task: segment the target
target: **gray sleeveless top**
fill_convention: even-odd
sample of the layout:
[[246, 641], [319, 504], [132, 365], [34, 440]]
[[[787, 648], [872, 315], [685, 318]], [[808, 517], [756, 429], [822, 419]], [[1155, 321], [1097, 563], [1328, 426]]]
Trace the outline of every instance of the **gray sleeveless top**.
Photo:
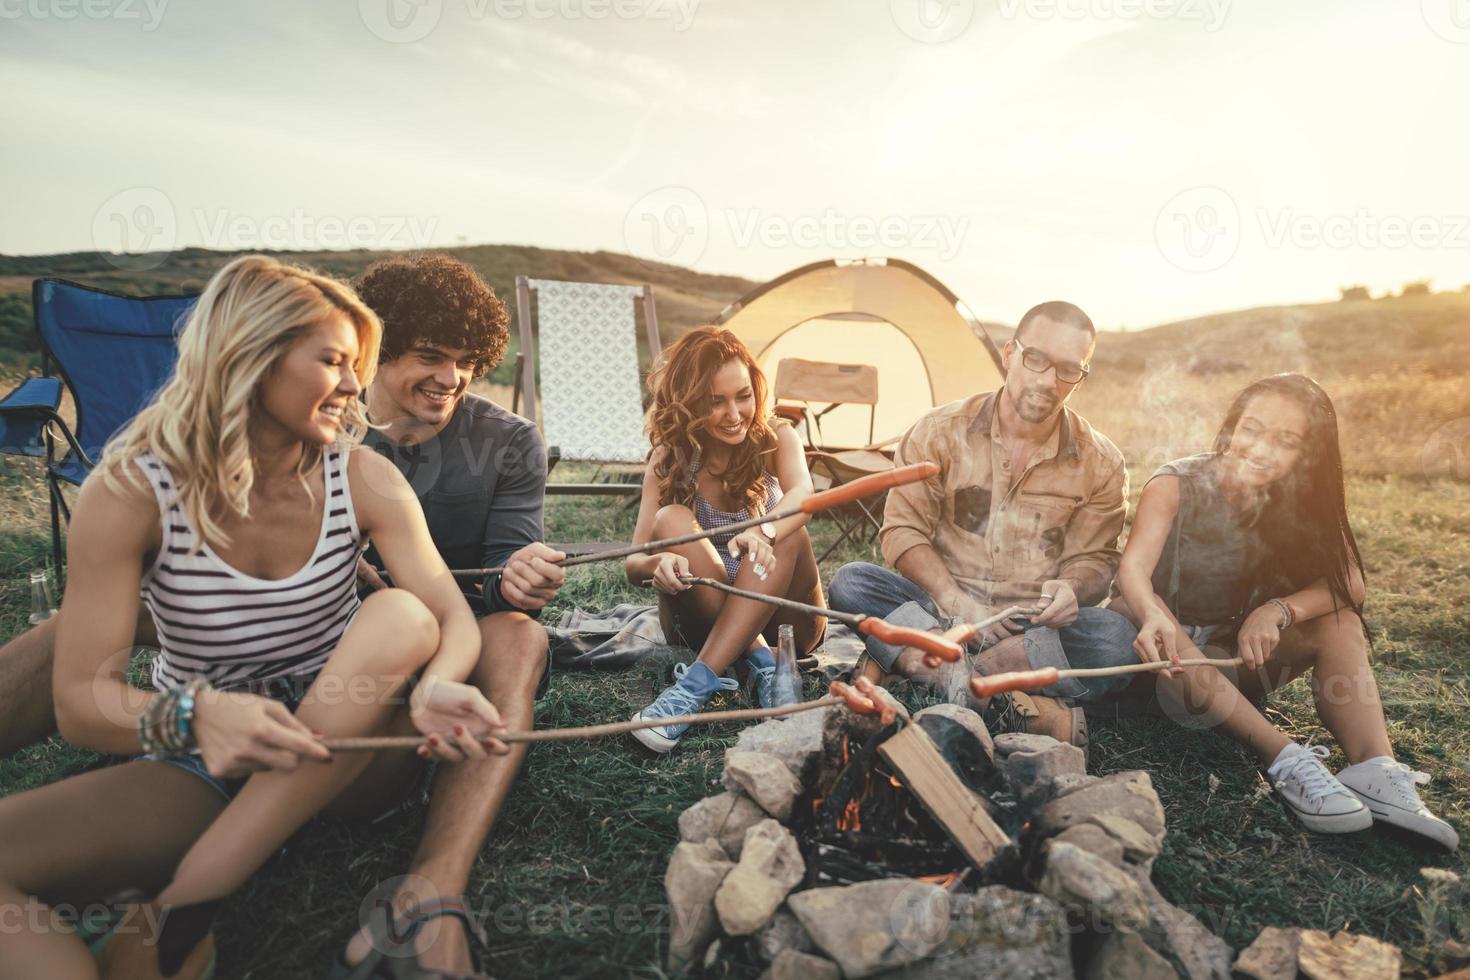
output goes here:
[[1242, 523], [1247, 519], [1226, 500], [1220, 488], [1221, 460], [1216, 453], [1203, 453], [1164, 464], [1149, 479], [1169, 475], [1179, 478], [1179, 508], [1152, 578], [1154, 589], [1183, 626], [1208, 626], [1234, 623], [1254, 606], [1254, 595], [1262, 579], [1265, 545], [1258, 528]]

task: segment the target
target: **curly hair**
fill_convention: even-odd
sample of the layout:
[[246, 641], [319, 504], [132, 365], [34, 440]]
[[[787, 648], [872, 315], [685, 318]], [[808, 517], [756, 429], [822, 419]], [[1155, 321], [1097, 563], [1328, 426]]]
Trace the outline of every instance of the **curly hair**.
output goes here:
[[710, 419], [708, 400], [714, 375], [729, 361], [741, 361], [749, 371], [756, 409], [744, 442], [733, 449], [730, 463], [720, 478], [727, 495], [741, 502], [753, 516], [764, 508], [765, 492], [761, 478], [769, 456], [778, 447], [767, 398], [767, 380], [746, 345], [728, 329], [706, 326], [690, 330], [666, 350], [648, 380], [651, 402], [645, 424], [653, 450], [663, 447], [666, 451], [655, 466], [661, 504], [692, 504], [694, 493], [692, 477]]
[[383, 325], [380, 362], [392, 361], [420, 342], [452, 349], [468, 348], [476, 362], [474, 377], [478, 377], [501, 362], [508, 339], [509, 314], [504, 303], [470, 265], [441, 252], [377, 261], [364, 272], [355, 285], [359, 296], [376, 312]]

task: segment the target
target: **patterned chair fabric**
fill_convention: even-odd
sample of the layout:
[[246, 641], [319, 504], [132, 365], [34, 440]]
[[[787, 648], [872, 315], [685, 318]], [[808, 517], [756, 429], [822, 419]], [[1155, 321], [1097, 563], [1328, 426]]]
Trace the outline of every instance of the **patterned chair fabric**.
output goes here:
[[548, 447], [558, 447], [562, 460], [608, 463], [643, 463], [650, 449], [644, 430], [634, 304], [643, 296], [643, 287], [530, 279], [529, 285], [538, 291], [538, 354], [544, 439]]

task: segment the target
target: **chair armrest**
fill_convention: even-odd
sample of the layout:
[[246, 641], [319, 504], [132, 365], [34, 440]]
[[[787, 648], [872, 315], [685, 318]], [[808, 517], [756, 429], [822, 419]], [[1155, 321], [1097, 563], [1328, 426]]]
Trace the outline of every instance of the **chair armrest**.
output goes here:
[[27, 378], [0, 401], [0, 454], [39, 457], [47, 455], [43, 434], [48, 424], [54, 422], [66, 429], [56, 411], [60, 403], [62, 384], [58, 378]]

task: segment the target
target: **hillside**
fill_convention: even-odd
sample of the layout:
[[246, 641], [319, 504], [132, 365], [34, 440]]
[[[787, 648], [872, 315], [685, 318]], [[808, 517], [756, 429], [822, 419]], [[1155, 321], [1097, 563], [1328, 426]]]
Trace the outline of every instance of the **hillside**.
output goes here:
[[[1101, 334], [1091, 376], [1072, 402], [1124, 450], [1136, 471], [1205, 447], [1231, 394], [1253, 378], [1281, 371], [1304, 371], [1324, 384], [1337, 402], [1348, 469], [1364, 474], [1420, 472], [1427, 440], [1447, 424], [1470, 417], [1470, 298], [1468, 292], [1400, 298], [1259, 308], [1214, 314], [1131, 332]], [[509, 245], [484, 245], [445, 249], [471, 264], [513, 305], [515, 276], [653, 284], [664, 341], [710, 318], [756, 284], [745, 278], [705, 274], [612, 252], [585, 253]], [[49, 274], [121, 292], [151, 294], [198, 291], [216, 268], [238, 253], [188, 249], [144, 258], [155, 267], [138, 271], [132, 258], [90, 253], [0, 258], [0, 363], [22, 372], [35, 365], [29, 291], [32, 278]], [[273, 253], [345, 277], [355, 276], [376, 259], [395, 253], [350, 251]], [[508, 385], [512, 356], [518, 346], [513, 327], [510, 355], [488, 380]], [[991, 336], [1001, 342], [1007, 331], [987, 323]]]

